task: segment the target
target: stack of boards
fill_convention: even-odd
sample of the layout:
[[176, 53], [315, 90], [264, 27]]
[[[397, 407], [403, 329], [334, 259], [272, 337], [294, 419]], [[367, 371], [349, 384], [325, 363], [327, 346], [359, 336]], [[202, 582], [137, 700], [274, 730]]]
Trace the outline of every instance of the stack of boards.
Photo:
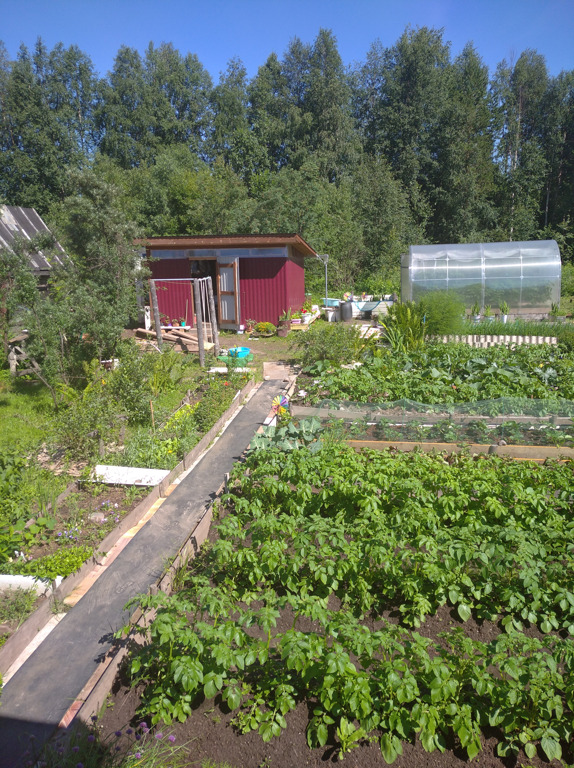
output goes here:
[[[162, 332], [162, 341], [177, 350], [197, 353], [199, 349], [197, 334], [197, 330], [185, 330], [181, 328], [173, 327]], [[136, 336], [155, 342], [157, 341], [157, 335], [155, 331], [138, 328], [136, 331]], [[205, 351], [213, 350], [214, 344], [205, 340], [211, 333], [211, 326], [204, 323], [204, 347]]]

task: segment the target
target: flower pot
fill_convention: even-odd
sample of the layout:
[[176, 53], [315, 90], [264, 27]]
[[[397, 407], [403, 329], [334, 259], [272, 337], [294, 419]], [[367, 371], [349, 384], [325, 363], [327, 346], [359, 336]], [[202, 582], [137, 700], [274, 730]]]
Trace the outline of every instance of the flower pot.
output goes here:
[[480, 320], [480, 315], [473, 315], [473, 322], [477, 324]]
[[506, 324], [508, 321], [509, 315], [507, 314], [502, 314], [501, 316], [501, 320], [503, 324]]
[[287, 337], [291, 329], [291, 320], [279, 320], [277, 328], [277, 335], [280, 337]]

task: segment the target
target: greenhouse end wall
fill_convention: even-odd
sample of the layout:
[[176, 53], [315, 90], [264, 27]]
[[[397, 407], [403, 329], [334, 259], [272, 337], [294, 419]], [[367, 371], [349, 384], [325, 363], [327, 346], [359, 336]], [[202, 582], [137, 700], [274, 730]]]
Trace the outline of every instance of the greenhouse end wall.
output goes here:
[[401, 270], [401, 297], [403, 301], [419, 301], [428, 291], [454, 291], [468, 309], [475, 303], [481, 307], [490, 306], [495, 310], [505, 301], [513, 314], [541, 314], [550, 312], [552, 304], [560, 302], [561, 260], [557, 243], [553, 240], [516, 242], [411, 246], [408, 253], [402, 257]]

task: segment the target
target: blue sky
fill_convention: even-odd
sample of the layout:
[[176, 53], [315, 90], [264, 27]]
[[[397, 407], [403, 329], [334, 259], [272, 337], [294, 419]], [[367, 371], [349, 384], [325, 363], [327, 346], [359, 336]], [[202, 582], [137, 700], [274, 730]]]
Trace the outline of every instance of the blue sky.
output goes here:
[[216, 82], [231, 56], [241, 58], [251, 78], [272, 51], [281, 57], [293, 36], [312, 43], [320, 27], [331, 29], [337, 38], [340, 53], [346, 66], [364, 61], [370, 45], [378, 38], [386, 46], [393, 45], [407, 26], [428, 26], [445, 29], [443, 39], [450, 42], [453, 58], [471, 40], [492, 74], [501, 59], [516, 59], [524, 49], [532, 48], [545, 57], [550, 74], [555, 75], [564, 69], [574, 69], [574, 0], [288, 0], [97, 0], [0, 0], [0, 39], [6, 44], [10, 58], [15, 57], [21, 42], [31, 48], [40, 35], [50, 49], [58, 42], [77, 45], [90, 56], [98, 73], [103, 75], [112, 68], [115, 55], [122, 44], [137, 48], [142, 54], [149, 43], [171, 42], [183, 53], [194, 52]]

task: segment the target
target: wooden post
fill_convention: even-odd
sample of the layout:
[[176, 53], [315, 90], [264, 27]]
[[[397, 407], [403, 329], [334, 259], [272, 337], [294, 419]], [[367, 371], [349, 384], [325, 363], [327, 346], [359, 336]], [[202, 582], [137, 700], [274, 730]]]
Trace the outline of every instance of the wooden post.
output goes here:
[[219, 356], [220, 349], [219, 348], [219, 343], [217, 321], [215, 306], [213, 289], [211, 277], [207, 277], [207, 281], [209, 308], [211, 319], [211, 323], [213, 338], [215, 359]]
[[156, 291], [155, 280], [150, 280], [150, 294], [154, 320], [155, 329], [157, 337], [158, 346], [161, 352], [163, 346], [160, 317]]
[[203, 331], [203, 322], [201, 302], [199, 280], [193, 280], [194, 301], [197, 321], [197, 331], [199, 355], [200, 366], [205, 367], [205, 355]]

